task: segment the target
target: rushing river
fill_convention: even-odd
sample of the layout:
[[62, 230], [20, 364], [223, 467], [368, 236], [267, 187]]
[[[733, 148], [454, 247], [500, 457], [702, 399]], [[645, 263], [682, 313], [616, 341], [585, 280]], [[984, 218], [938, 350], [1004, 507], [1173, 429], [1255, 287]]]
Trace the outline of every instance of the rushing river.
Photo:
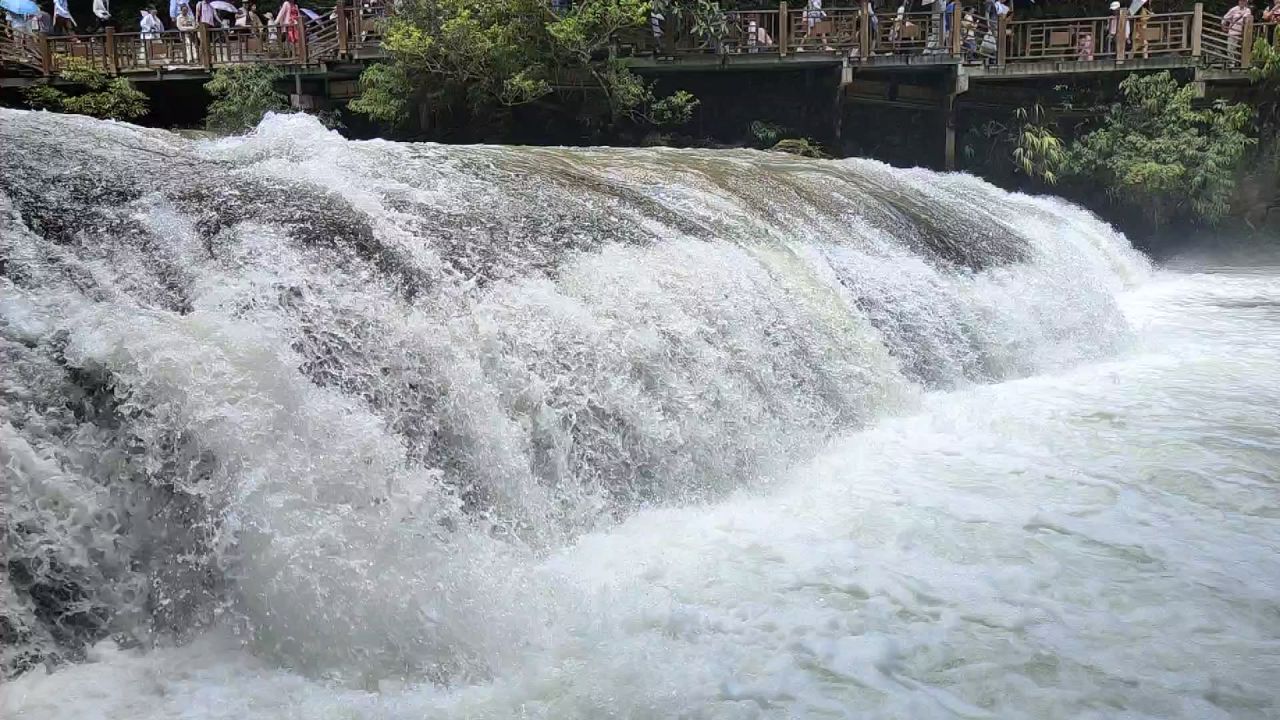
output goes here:
[[346, 142], [303, 117], [270, 117], [252, 137], [207, 142], [81, 118], [0, 110], [0, 169], [0, 464], [4, 465], [0, 715], [16, 719], [313, 718], [1276, 718], [1280, 704], [1280, 256], [1199, 257], [1155, 268], [1103, 222], [1060, 201], [1007, 194], [969, 177], [739, 152], [469, 148]]

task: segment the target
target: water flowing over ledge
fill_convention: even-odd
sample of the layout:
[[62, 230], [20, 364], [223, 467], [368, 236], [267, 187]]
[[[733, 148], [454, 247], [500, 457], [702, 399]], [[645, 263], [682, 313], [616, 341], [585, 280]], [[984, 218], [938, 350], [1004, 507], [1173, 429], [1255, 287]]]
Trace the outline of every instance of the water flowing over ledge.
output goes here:
[[1009, 195], [971, 177], [897, 170], [869, 161], [821, 162], [754, 152], [458, 147], [346, 141], [303, 116], [272, 116], [250, 137], [192, 143], [168, 133], [68, 116], [0, 110], [0, 166], [0, 443], [5, 469], [4, 523], [10, 551], [0, 621], [6, 673], [46, 661], [79, 659], [90, 644], [111, 634], [126, 644], [181, 642], [214, 625], [248, 639], [260, 657], [300, 671], [346, 679], [395, 673], [452, 682], [490, 676], [518, 637], [534, 643], [549, 630], [507, 608], [530, 580], [511, 569], [643, 508], [701, 501], [767, 480], [835, 437], [916, 407], [922, 392], [1031, 376], [1113, 354], [1129, 335], [1115, 296], [1148, 272], [1146, 263], [1101, 221], [1060, 201]]

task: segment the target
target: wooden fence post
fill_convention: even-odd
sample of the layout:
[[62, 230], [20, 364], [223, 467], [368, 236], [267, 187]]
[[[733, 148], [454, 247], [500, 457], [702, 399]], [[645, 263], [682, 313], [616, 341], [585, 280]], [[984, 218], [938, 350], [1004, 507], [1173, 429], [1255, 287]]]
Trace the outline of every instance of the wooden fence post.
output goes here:
[[1248, 69], [1252, 63], [1252, 47], [1254, 36], [1254, 22], [1251, 14], [1245, 18], [1244, 24], [1243, 34], [1240, 40], [1240, 68]]
[[42, 74], [46, 77], [52, 75], [52, 52], [48, 36], [44, 32], [37, 35], [38, 46], [40, 54]]
[[997, 66], [1004, 66], [1007, 61], [1009, 39], [1008, 34], [1008, 14], [1006, 13], [998, 16], [996, 36], [997, 40]]
[[951, 54], [955, 57], [959, 58], [963, 58], [962, 40], [963, 36], [961, 27], [962, 17], [962, 10], [961, 3], [957, 1], [953, 6], [949, 21], [951, 30], [950, 37]]
[[104, 43], [106, 58], [106, 66], [107, 72], [113, 75], [118, 74], [118, 67], [115, 44], [114, 31], [114, 27], [108, 26], [105, 30], [105, 38]]
[[297, 53], [297, 59], [300, 64], [306, 64], [308, 59], [307, 36], [307, 27], [300, 12], [298, 17], [295, 21], [297, 25], [298, 34]]
[[862, 0], [860, 5], [859, 22], [859, 50], [860, 58], [865, 61], [871, 56], [872, 31], [872, 12], [869, 0]]
[[1202, 53], [1202, 42], [1204, 15], [1204, 8], [1203, 3], [1195, 3], [1191, 31], [1191, 57], [1201, 57]]
[[345, 59], [348, 54], [348, 26], [346, 10], [346, 5], [344, 0], [338, 0], [335, 10], [336, 14], [336, 27], [339, 58]]
[[787, 2], [779, 2], [779, 17], [778, 40], [780, 57], [786, 57], [788, 50], [788, 46], [790, 27], [789, 7]]
[[1119, 13], [1117, 24], [1116, 57], [1116, 62], [1123, 62], [1127, 56], [1127, 50], [1129, 30], [1129, 15], [1127, 9], [1122, 9]]
[[208, 28], [204, 23], [197, 23], [198, 53], [199, 63], [207, 71], [212, 71], [212, 59], [211, 55]]

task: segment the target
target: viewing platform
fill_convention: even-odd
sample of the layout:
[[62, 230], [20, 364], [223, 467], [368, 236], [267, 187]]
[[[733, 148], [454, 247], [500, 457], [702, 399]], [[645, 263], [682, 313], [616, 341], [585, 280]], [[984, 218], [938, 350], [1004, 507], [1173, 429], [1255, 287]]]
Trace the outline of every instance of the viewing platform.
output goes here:
[[[723, 33], [717, 39], [699, 36], [678, 22], [663, 23], [660, 39], [647, 29], [615, 39], [615, 52], [637, 70], [657, 72], [704, 71], [716, 68], [759, 69], [822, 65], [886, 70], [958, 65], [970, 77], [1056, 76], [1153, 68], [1200, 68], [1215, 76], [1240, 71], [1250, 66], [1253, 48], [1275, 27], [1249, 22], [1240, 38], [1229, 37], [1216, 17], [1207, 16], [1199, 3], [1193, 11], [1132, 17], [1122, 10], [1117, 17], [1021, 20], [1004, 17], [993, 23], [987, 17], [963, 12], [873, 12], [866, 1], [860, 7], [823, 9], [820, 17], [782, 2], [777, 9], [723, 12]], [[6, 27], [0, 37], [0, 83], [25, 84], [39, 78], [56, 78], [69, 58], [80, 58], [104, 72], [142, 80], [200, 76], [220, 67], [259, 63], [273, 64], [293, 73], [323, 73], [340, 64], [363, 64], [383, 57], [381, 42], [386, 20], [386, 5], [351, 7], [341, 3], [329, 14], [306, 23], [297, 43], [284, 42], [284, 32], [239, 27], [151, 33], [107, 31], [96, 35], [54, 36], [16, 32]], [[1109, 29], [1114, 20], [1118, 29], [1113, 43]]]
[[217, 68], [240, 65], [267, 64], [278, 66], [290, 73], [325, 74], [342, 65], [355, 65], [347, 75], [357, 75], [364, 63], [383, 58], [382, 40], [386, 19], [385, 7], [353, 7], [340, 4], [329, 14], [306, 22], [297, 43], [286, 42], [283, 30], [241, 27], [211, 28], [199, 24], [196, 31], [167, 30], [160, 32], [119, 32], [109, 29], [102, 34], [58, 36], [15, 32], [6, 26], [0, 35], [0, 85], [23, 85], [46, 78], [56, 79], [69, 60], [77, 58], [110, 75], [121, 75], [140, 81], [205, 77]]
[[[710, 42], [676, 29], [659, 40], [643, 38], [621, 48], [633, 68], [676, 71], [719, 67], [743, 69], [836, 64], [849, 68], [916, 69], [931, 66], [964, 66], [966, 76], [991, 77], [1059, 76], [1151, 68], [1202, 68], [1212, 77], [1249, 68], [1255, 44], [1264, 42], [1275, 27], [1249, 21], [1237, 40], [1221, 29], [1221, 18], [1206, 15], [1201, 3], [1193, 11], [1130, 17], [1125, 10], [1114, 16], [1061, 19], [1010, 20], [1007, 14], [994, 23], [984, 16], [963, 12], [957, 4], [953, 12], [874, 12], [866, 1], [860, 7], [823, 9], [820, 18], [782, 2], [777, 10], [725, 12], [727, 32], [719, 42]], [[1112, 41], [1112, 24], [1118, 29]]]

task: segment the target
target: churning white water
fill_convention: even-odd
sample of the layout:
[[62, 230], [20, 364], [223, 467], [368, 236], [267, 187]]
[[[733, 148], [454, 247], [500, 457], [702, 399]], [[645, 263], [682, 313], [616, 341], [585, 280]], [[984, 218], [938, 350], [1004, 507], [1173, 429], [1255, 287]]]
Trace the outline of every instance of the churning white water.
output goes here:
[[31, 151], [0, 157], [0, 459], [5, 467], [2, 712], [6, 718], [1257, 718], [1276, 717], [1280, 693], [1280, 267], [1261, 264], [1154, 271], [1102, 222], [1059, 201], [1008, 195], [971, 178], [747, 153], [434, 147], [345, 142], [302, 117], [272, 117], [251, 137], [195, 144], [164, 133], [70, 117], [0, 111], [0, 140]]

